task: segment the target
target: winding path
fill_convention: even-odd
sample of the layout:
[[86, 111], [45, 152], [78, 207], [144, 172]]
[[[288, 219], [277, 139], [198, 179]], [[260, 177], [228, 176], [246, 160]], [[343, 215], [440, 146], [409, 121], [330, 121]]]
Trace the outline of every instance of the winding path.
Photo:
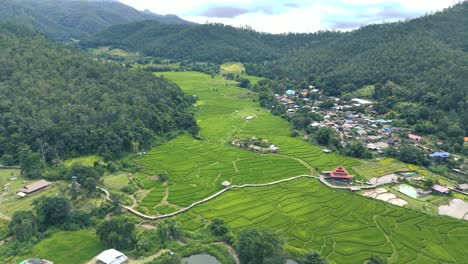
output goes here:
[[[258, 184], [252, 184], [234, 185], [230, 187], [223, 189], [216, 193], [206, 198], [196, 202], [190, 205], [172, 213], [161, 215], [154, 216], [146, 215], [140, 212], [129, 206], [121, 206], [126, 209], [130, 212], [142, 218], [150, 220], [157, 220], [172, 217], [187, 211], [200, 204], [204, 203], [213, 199], [217, 197], [225, 192], [229, 190], [238, 188], [240, 189], [250, 187], [262, 187], [269, 186], [302, 178], [312, 178], [317, 179], [320, 177], [308, 175], [301, 175], [293, 177], [286, 179], [280, 180], [268, 183]], [[101, 187], [95, 187], [104, 192], [106, 200], [112, 203], [113, 202], [110, 198], [110, 194], [109, 191]]]
[[[319, 179], [322, 183], [331, 188], [340, 189], [363, 188], [362, 189], [376, 188], [373, 186], [355, 186], [351, 187], [345, 186], [339, 186], [333, 185], [326, 181], [323, 176], [317, 176], [307, 175], [303, 174], [305, 175], [300, 175], [289, 178], [268, 183], [258, 184], [252, 184], [234, 185], [221, 190], [214, 194], [206, 198], [199, 201], [195, 202], [190, 205], [172, 213], [161, 215], [152, 216], [144, 214], [134, 209], [133, 206], [121, 206], [126, 209], [132, 213], [144, 219], [151, 220], [157, 220], [172, 217], [187, 211], [198, 205], [209, 201], [232, 189], [240, 189], [250, 187], [261, 187], [270, 186], [278, 184], [295, 180], [301, 178], [308, 178]], [[105, 193], [106, 200], [112, 203], [113, 202], [110, 198], [110, 194], [109, 191], [101, 187], [95, 187]]]

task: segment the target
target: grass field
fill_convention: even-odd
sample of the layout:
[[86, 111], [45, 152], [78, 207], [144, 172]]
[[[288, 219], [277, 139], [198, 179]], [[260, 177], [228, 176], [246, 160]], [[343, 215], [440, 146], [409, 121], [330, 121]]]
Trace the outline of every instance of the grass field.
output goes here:
[[251, 83], [255, 84], [259, 81], [266, 78], [245, 74], [245, 68], [243, 64], [242, 63], [234, 62], [227, 62], [229, 63], [225, 63], [220, 66], [221, 70], [221, 74], [231, 73], [235, 75], [239, 75], [242, 79], [243, 78], [249, 79]]
[[58, 264], [80, 264], [84, 263], [92, 258], [105, 249], [104, 245], [97, 239], [94, 231], [90, 230], [82, 230], [78, 231], [60, 231], [54, 234], [50, 237], [43, 240], [34, 246], [33, 251], [34, 256], [46, 259]]
[[129, 182], [128, 174], [124, 172], [120, 173], [111, 175], [107, 175], [102, 178], [104, 185], [106, 188], [115, 190], [119, 190], [123, 187], [127, 185]]
[[78, 163], [83, 165], [86, 166], [92, 167], [94, 166], [94, 162], [103, 160], [102, 159], [102, 158], [96, 155], [87, 155], [89, 156], [84, 156], [66, 160], [63, 163], [65, 167], [69, 167], [73, 165]]
[[[29, 210], [32, 206], [32, 202], [37, 199], [43, 196], [55, 195], [58, 191], [55, 185], [60, 183], [56, 183], [53, 187], [48, 189], [26, 197], [20, 199], [15, 193], [26, 184], [30, 184], [38, 180], [31, 180], [27, 179], [20, 174], [20, 170], [16, 169], [0, 169], [0, 194], [4, 192], [4, 186], [7, 185], [9, 190], [6, 196], [0, 197], [0, 213], [5, 215], [11, 217], [15, 211], [24, 210]], [[14, 181], [10, 181], [9, 178], [12, 174], [18, 178]]]

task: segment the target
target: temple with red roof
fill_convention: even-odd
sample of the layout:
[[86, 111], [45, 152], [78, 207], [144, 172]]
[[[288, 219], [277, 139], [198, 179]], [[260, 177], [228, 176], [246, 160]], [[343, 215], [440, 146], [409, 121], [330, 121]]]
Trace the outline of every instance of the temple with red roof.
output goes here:
[[348, 173], [348, 172], [344, 167], [340, 165], [341, 166], [336, 167], [331, 173], [330, 171], [330, 177], [333, 179], [345, 179], [349, 180], [353, 178], [354, 176]]

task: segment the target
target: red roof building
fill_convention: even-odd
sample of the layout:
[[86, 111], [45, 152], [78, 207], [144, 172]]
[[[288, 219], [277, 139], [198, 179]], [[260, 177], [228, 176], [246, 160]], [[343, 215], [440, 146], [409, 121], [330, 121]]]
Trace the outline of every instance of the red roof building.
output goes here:
[[344, 167], [340, 166], [338, 166], [331, 172], [330, 173], [330, 177], [333, 179], [352, 179], [354, 176], [348, 173], [348, 172]]

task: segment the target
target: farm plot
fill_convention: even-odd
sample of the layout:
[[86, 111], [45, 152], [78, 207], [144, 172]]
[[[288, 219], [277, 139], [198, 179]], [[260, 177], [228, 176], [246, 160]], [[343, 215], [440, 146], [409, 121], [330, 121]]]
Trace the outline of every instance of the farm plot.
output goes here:
[[106, 248], [97, 238], [94, 231], [83, 229], [85, 230], [73, 231], [60, 231], [45, 239], [36, 244], [33, 249], [33, 255], [42, 258], [47, 259], [56, 263], [60, 263], [79, 264], [84, 263]]
[[254, 226], [261, 229], [273, 229], [281, 233], [289, 246], [305, 250], [316, 250], [336, 263], [362, 263], [373, 254], [390, 257], [393, 263], [439, 263], [463, 262], [468, 255], [465, 249], [466, 244], [459, 241], [468, 241], [468, 223], [445, 217], [434, 217], [410, 210], [384, 204], [383, 202], [367, 199], [351, 193], [323, 188], [315, 179], [302, 179], [270, 187], [233, 190], [214, 200], [195, 208], [191, 214], [197, 214], [204, 218], [221, 217], [234, 232], [240, 232], [243, 228]]
[[[200, 130], [200, 134], [206, 141], [225, 144], [235, 137], [254, 137], [265, 138], [282, 149], [280, 153], [303, 160], [319, 170], [328, 170], [340, 164], [350, 168], [359, 165], [359, 161], [333, 153], [329, 154], [322, 153], [322, 147], [314, 146], [298, 138], [290, 138], [289, 123], [262, 108], [255, 101], [257, 95], [251, 94], [246, 90], [231, 86], [232, 82], [228, 82], [220, 77], [212, 78], [206, 74], [190, 72], [182, 73], [166, 72], [163, 76], [177, 83], [186, 93], [196, 95], [203, 103], [196, 112], [196, 117]], [[245, 120], [245, 116], [255, 116], [254, 120]]]
[[[145, 156], [136, 160], [144, 167], [143, 173], [147, 175], [155, 175], [162, 171], [166, 171], [169, 176], [168, 186], [169, 190], [168, 202], [181, 206], [185, 206], [214, 194], [222, 188], [221, 183], [226, 180], [233, 184], [256, 183], [264, 183], [308, 173], [307, 168], [295, 160], [285, 157], [274, 155], [262, 155], [228, 146], [195, 140], [189, 136], [185, 135], [154, 149]], [[143, 201], [142, 205], [146, 207], [155, 206], [162, 198], [160, 188], [155, 188]]]

